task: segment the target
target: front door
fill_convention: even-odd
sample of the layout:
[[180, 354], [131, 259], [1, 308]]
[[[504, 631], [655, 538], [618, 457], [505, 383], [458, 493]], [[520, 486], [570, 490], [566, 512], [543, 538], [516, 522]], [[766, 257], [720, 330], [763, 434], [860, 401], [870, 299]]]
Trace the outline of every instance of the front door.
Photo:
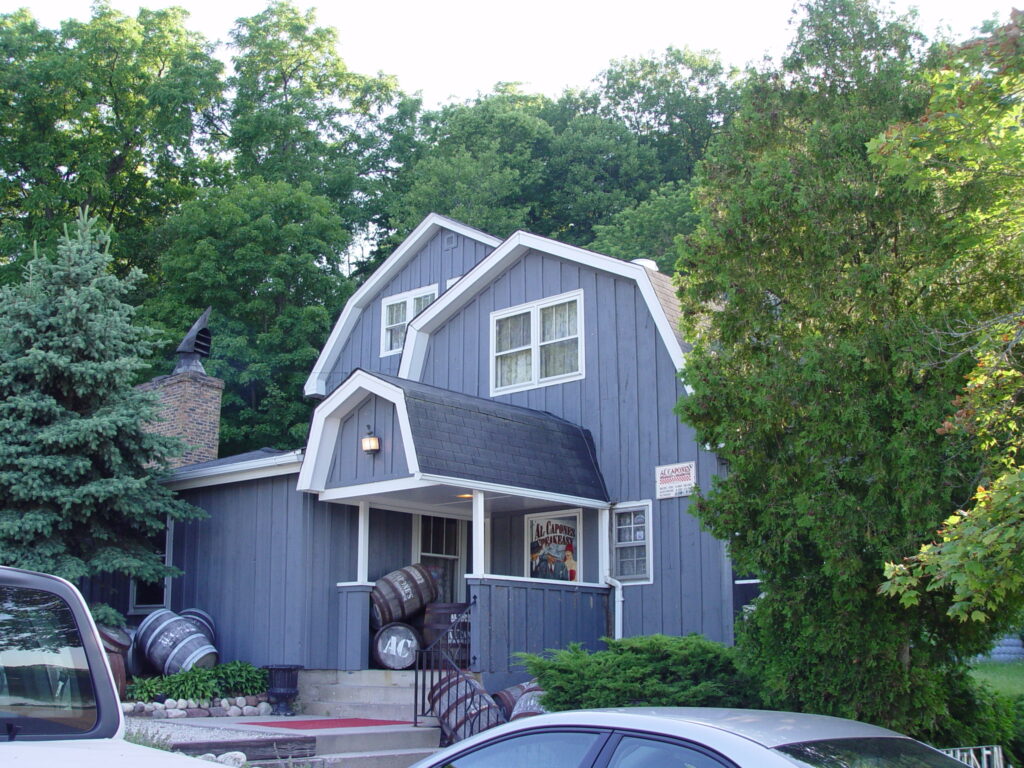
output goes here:
[[414, 536], [414, 560], [420, 562], [431, 571], [437, 582], [439, 591], [437, 602], [445, 603], [464, 602], [466, 591], [464, 575], [466, 571], [467, 547], [466, 522], [458, 519], [434, 516], [420, 515], [416, 529], [419, 536]]

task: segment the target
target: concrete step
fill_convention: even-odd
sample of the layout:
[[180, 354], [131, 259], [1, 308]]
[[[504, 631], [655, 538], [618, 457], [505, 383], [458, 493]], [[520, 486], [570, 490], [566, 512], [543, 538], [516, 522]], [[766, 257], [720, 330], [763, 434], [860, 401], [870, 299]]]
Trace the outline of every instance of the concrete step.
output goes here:
[[313, 685], [299, 692], [299, 700], [347, 703], [358, 703], [405, 704], [411, 701], [414, 694], [414, 686], [397, 686], [361, 685], [342, 683]]
[[316, 754], [321, 755], [337, 753], [369, 752], [391, 750], [416, 749], [437, 749], [440, 738], [440, 730], [435, 727], [389, 726], [377, 726], [364, 728], [344, 728], [344, 733], [320, 734], [316, 735]]
[[334, 702], [312, 701], [307, 700], [298, 702], [301, 707], [301, 716], [326, 716], [343, 718], [352, 717], [411, 722], [414, 720], [414, 707], [411, 693], [404, 704], [383, 704], [368, 702]]

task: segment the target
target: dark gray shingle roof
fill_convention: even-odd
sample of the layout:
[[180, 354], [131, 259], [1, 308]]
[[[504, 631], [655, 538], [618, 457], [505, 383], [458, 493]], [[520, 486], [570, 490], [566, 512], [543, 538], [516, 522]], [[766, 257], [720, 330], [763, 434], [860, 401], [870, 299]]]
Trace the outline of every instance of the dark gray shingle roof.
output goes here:
[[421, 472], [598, 500], [608, 500], [609, 496], [597, 463], [592, 436], [588, 430], [548, 413], [467, 395], [380, 373], [371, 374], [404, 390], [414, 446]]

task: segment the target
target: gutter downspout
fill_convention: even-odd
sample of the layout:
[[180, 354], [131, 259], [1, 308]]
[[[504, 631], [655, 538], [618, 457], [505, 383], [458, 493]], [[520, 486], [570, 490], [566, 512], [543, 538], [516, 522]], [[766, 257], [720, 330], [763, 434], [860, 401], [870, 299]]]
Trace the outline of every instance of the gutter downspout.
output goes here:
[[615, 589], [614, 606], [614, 639], [622, 639], [622, 620], [624, 597], [622, 583], [609, 575], [606, 575], [605, 582]]

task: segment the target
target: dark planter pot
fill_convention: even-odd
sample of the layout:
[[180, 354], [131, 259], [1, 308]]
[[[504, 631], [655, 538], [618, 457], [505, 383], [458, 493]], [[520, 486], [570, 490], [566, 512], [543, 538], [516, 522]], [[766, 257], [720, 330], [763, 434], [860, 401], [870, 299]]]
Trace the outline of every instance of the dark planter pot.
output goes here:
[[268, 694], [269, 701], [273, 706], [273, 715], [295, 716], [291, 706], [298, 692], [298, 671], [305, 667], [302, 665], [265, 665], [264, 669], [268, 670], [269, 675]]

